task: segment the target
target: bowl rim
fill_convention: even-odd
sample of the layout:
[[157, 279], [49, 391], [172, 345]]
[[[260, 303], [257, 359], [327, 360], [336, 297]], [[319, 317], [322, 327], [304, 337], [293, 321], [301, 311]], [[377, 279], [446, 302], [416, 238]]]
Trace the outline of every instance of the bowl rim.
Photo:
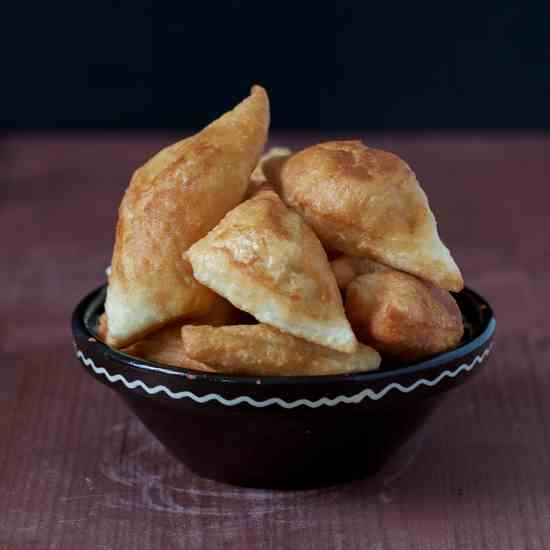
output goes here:
[[482, 346], [493, 337], [496, 327], [496, 319], [490, 304], [478, 293], [467, 286], [460, 292], [470, 294], [485, 311], [485, 317], [480, 334], [468, 342], [452, 350], [437, 355], [427, 360], [387, 370], [345, 374], [286, 376], [233, 375], [221, 373], [204, 372], [181, 367], [175, 367], [135, 357], [110, 347], [100, 339], [95, 331], [90, 328], [88, 321], [93, 312], [104, 300], [107, 284], [103, 284], [85, 295], [75, 308], [72, 317], [73, 334], [76, 340], [78, 334], [98, 347], [98, 351], [115, 363], [121, 363], [137, 372], [153, 372], [171, 377], [181, 377], [207, 383], [242, 384], [257, 387], [260, 382], [262, 386], [271, 385], [322, 384], [344, 382], [357, 382], [364, 383], [394, 379], [404, 375], [411, 375], [438, 368], [468, 355]]

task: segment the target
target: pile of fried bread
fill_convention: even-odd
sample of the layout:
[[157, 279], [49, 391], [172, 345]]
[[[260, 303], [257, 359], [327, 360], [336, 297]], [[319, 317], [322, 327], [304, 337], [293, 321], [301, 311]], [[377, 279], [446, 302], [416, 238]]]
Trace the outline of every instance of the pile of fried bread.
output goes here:
[[396, 155], [349, 140], [321, 143], [296, 152], [276, 147], [263, 155], [270, 123], [269, 100], [265, 89], [255, 85], [246, 99], [198, 133], [162, 149], [134, 173], [120, 205], [104, 312], [100, 319], [97, 334], [110, 346], [149, 361], [200, 371], [252, 375], [316, 375], [364, 372], [385, 366], [412, 363], [458, 346], [464, 333], [462, 315], [451, 293], [463, 289], [462, 274], [439, 236], [426, 196], [410, 167]]

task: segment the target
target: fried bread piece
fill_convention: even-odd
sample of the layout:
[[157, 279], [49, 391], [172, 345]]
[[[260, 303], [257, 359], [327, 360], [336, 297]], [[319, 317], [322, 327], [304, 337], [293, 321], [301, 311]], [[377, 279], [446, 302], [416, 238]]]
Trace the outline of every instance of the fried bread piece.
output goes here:
[[268, 181], [267, 171], [269, 166], [275, 166], [289, 158], [292, 154], [291, 149], [284, 147], [272, 147], [263, 155], [251, 175], [252, 192], [249, 194], [253, 194], [254, 188]]
[[127, 347], [123, 348], [123, 352], [130, 355], [165, 365], [191, 369], [206, 372], [214, 372], [214, 369], [199, 361], [194, 360], [185, 355], [181, 338], [181, 324], [174, 324], [165, 327], [147, 336], [141, 340]]
[[349, 283], [346, 292], [346, 312], [359, 341], [376, 348], [384, 357], [401, 362], [410, 362], [420, 360], [455, 347], [461, 340], [464, 331], [461, 313], [454, 299], [450, 293], [431, 284], [408, 274], [396, 271], [384, 271], [362, 275]]
[[367, 346], [359, 344], [356, 352], [351, 354], [339, 352], [304, 340], [283, 332], [266, 324], [249, 325], [213, 328], [209, 326], [184, 326], [181, 331], [183, 348], [187, 356], [198, 361], [206, 361], [219, 372], [231, 374], [263, 375], [270, 376], [322, 375], [361, 372], [377, 369], [381, 360], [378, 352]]
[[229, 325], [242, 324], [252, 318], [246, 313], [238, 309], [226, 299], [216, 294], [215, 295], [214, 301], [208, 313], [196, 319], [194, 319], [189, 323], [196, 325], [209, 325], [215, 327]]
[[107, 334], [107, 317], [105, 312], [99, 316], [98, 321], [96, 328], [96, 332], [99, 337], [104, 341], [106, 340]]
[[407, 164], [394, 154], [364, 146], [360, 141], [334, 141], [315, 145], [297, 153], [278, 165], [270, 175], [284, 201], [303, 216], [326, 246], [352, 256], [366, 257], [430, 281], [444, 289], [458, 291], [463, 288], [462, 276], [449, 251], [439, 238], [435, 219], [430, 209], [427, 198], [413, 172]]
[[384, 265], [367, 258], [362, 258], [343, 255], [330, 262], [331, 268], [335, 276], [338, 286], [343, 291], [351, 281], [362, 274], [369, 273], [373, 273], [379, 271], [385, 271], [391, 269]]
[[242, 201], [247, 190], [251, 172], [257, 164], [266, 141], [269, 122], [269, 104], [267, 95], [263, 87], [255, 86], [248, 98], [197, 134], [164, 149], [135, 172], [120, 206], [106, 304], [108, 322], [107, 343], [114, 347], [123, 347], [166, 324], [178, 319], [196, 317], [208, 311], [214, 299], [212, 292], [197, 282], [193, 277], [191, 267], [182, 257], [182, 251], [204, 236], [233, 208]]
[[192, 265], [195, 279], [226, 298], [238, 308], [248, 312], [260, 321], [315, 343], [348, 353], [355, 351], [357, 343], [344, 312], [340, 293], [321, 243], [300, 216], [288, 209], [274, 191], [263, 189], [233, 210], [205, 237], [190, 247], [186, 254]]

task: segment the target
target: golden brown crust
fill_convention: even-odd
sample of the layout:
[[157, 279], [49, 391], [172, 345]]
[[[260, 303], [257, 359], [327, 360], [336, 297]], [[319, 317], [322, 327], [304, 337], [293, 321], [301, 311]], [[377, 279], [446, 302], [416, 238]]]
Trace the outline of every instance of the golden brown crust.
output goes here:
[[348, 284], [346, 295], [346, 312], [359, 341], [377, 348], [383, 356], [399, 361], [408, 362], [419, 360], [453, 348], [460, 342], [463, 334], [463, 323], [461, 313], [455, 301], [448, 292], [405, 273], [394, 271], [385, 271], [362, 275]]
[[250, 318], [248, 314], [234, 307], [230, 302], [219, 295], [215, 294], [215, 298], [212, 306], [208, 312], [203, 316], [193, 320], [191, 324], [198, 325], [209, 325], [215, 327], [230, 325], [241, 324], [246, 323]]
[[359, 141], [335, 141], [310, 147], [292, 156], [269, 175], [286, 203], [300, 213], [314, 229], [324, 244], [345, 254], [369, 258], [426, 279], [443, 288], [457, 291], [462, 289], [463, 283], [460, 272], [448, 250], [439, 239], [435, 221], [426, 197], [410, 167], [398, 157], [388, 152], [366, 147]]
[[135, 172], [120, 206], [106, 305], [108, 316], [108, 343], [115, 347], [122, 347], [176, 319], [196, 317], [208, 311], [214, 298], [212, 292], [193, 279], [191, 266], [180, 256], [189, 246], [201, 238], [220, 221], [225, 214], [241, 202], [246, 192], [250, 175], [257, 163], [266, 140], [269, 121], [269, 102], [264, 89], [255, 86], [250, 96], [233, 110], [224, 115], [197, 134], [170, 146], [163, 150]]
[[123, 349], [123, 352], [136, 357], [162, 364], [175, 367], [191, 369], [204, 372], [214, 372], [214, 369], [199, 361], [194, 360], [185, 355], [181, 338], [181, 330], [182, 326], [179, 324], [173, 324], [149, 335], [145, 338]]
[[341, 353], [303, 340], [264, 324], [252, 325], [213, 328], [209, 326], [186, 326], [182, 328], [181, 335], [185, 354], [198, 361], [206, 361], [218, 371], [230, 374], [264, 375], [271, 376], [315, 375], [363, 372], [379, 368], [380, 356], [375, 350], [361, 344], [354, 354]]
[[98, 319], [98, 323], [96, 328], [96, 332], [100, 339], [104, 341], [106, 340], [107, 332], [107, 318], [106, 313], [102, 313]]
[[355, 351], [356, 341], [344, 313], [341, 297], [322, 245], [313, 232], [297, 214], [288, 209], [274, 192], [264, 188], [232, 211], [205, 237], [190, 247], [186, 255], [190, 259], [196, 279], [230, 301], [238, 308], [248, 312], [261, 321], [313, 342], [346, 352]]
[[268, 171], [271, 171], [275, 167], [282, 165], [282, 163], [292, 155], [292, 151], [288, 148], [284, 147], [272, 147], [263, 155], [251, 175], [249, 189], [247, 196], [251, 197], [260, 186], [267, 184], [269, 179], [268, 175]]
[[391, 269], [384, 265], [367, 258], [362, 258], [343, 255], [330, 262], [331, 268], [335, 276], [338, 286], [343, 291], [351, 281], [362, 274], [378, 272], [379, 271], [386, 271]]

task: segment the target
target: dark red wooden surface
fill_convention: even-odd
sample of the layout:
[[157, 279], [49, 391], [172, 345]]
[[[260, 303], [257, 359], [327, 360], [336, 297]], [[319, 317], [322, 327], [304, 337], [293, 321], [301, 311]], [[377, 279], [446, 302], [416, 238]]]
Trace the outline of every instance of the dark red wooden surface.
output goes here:
[[[411, 163], [428, 193], [443, 236], [463, 269], [467, 283], [490, 299], [498, 317], [497, 344], [489, 367], [471, 383], [452, 394], [422, 435], [412, 442], [376, 478], [344, 486], [308, 492], [280, 492], [243, 490], [196, 478], [166, 454], [111, 391], [87, 377], [74, 359], [68, 322], [72, 308], [84, 293], [102, 282], [112, 247], [116, 208], [133, 168], [175, 136], [29, 136], [5, 137], [0, 144], [2, 270], [0, 278], [0, 549], [115, 550], [253, 548], [272, 549], [537, 549], [550, 548], [550, 340], [547, 315], [550, 295], [550, 136], [362, 136], [367, 143], [395, 151]], [[308, 135], [274, 139], [275, 144], [307, 145], [329, 136]]]

